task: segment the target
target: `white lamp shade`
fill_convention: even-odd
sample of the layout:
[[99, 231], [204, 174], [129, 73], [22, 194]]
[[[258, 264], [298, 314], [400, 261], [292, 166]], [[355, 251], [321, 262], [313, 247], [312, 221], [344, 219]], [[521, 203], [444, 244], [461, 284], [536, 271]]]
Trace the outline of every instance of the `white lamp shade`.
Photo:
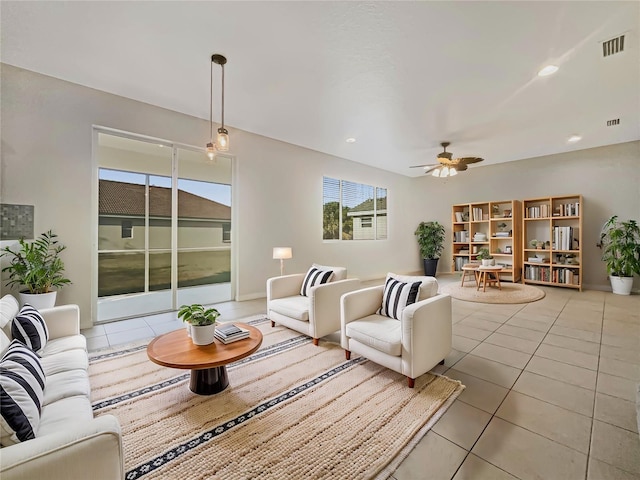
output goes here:
[[292, 257], [292, 248], [290, 247], [274, 247], [273, 250], [273, 259], [291, 259]]

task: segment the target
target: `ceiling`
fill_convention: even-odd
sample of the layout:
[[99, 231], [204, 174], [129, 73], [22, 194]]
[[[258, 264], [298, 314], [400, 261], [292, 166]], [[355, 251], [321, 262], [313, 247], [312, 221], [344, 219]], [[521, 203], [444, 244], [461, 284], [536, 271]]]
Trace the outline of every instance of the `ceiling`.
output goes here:
[[[222, 53], [229, 59], [226, 68], [225, 117], [226, 125], [409, 176], [423, 175], [422, 169], [409, 169], [410, 165], [434, 163], [442, 141], [450, 141], [454, 157], [479, 156], [486, 160], [470, 167], [465, 176], [487, 165], [640, 139], [640, 2], [593, 1], [555, 2], [461, 2], [257, 1], [208, 2], [204, 1], [113, 2], [1, 1], [1, 62], [209, 120], [210, 54]], [[625, 33], [625, 52], [603, 58], [602, 42]], [[561, 67], [556, 74], [538, 78], [537, 71], [549, 63]], [[573, 144], [566, 141], [571, 134], [581, 134], [582, 140]], [[219, 105], [214, 103], [214, 121], [219, 120]], [[607, 120], [620, 119], [620, 125], [608, 127]], [[349, 137], [357, 138], [355, 143], [344, 142]], [[219, 96], [219, 82], [213, 95]]]

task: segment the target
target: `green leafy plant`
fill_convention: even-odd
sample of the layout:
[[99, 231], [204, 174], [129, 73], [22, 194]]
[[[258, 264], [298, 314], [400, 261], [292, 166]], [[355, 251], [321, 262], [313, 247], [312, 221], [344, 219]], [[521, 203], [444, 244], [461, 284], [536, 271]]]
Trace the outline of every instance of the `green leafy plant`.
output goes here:
[[215, 324], [217, 319], [220, 315], [219, 311], [214, 308], [205, 309], [204, 305], [198, 304], [194, 304], [190, 305], [182, 305], [178, 313], [178, 318], [180, 318], [184, 321], [194, 326], [203, 326]]
[[26, 242], [23, 237], [19, 241], [19, 250], [13, 250], [8, 246], [2, 249], [2, 257], [7, 256], [11, 257], [9, 265], [2, 269], [2, 272], [9, 272], [9, 279], [6, 286], [21, 285], [27, 287], [29, 294], [41, 294], [51, 292], [53, 287], [60, 288], [72, 282], [63, 276], [64, 264], [59, 255], [67, 247], [58, 243], [56, 235], [50, 229], [32, 242]]
[[482, 260], [486, 260], [493, 259], [493, 257], [490, 252], [487, 248], [481, 248], [478, 253], [477, 255], [477, 259]]
[[529, 244], [532, 248], [536, 248], [537, 244], [539, 241], [536, 239], [532, 239], [529, 243]]
[[608, 274], [619, 277], [633, 277], [634, 274], [640, 275], [640, 228], [636, 220], [620, 221], [617, 215], [613, 215], [604, 225], [601, 233], [599, 246], [603, 248], [602, 260], [606, 262]]
[[443, 225], [436, 221], [430, 222], [421, 222], [414, 233], [416, 235], [422, 257], [425, 259], [439, 259], [444, 247], [445, 234], [445, 230]]

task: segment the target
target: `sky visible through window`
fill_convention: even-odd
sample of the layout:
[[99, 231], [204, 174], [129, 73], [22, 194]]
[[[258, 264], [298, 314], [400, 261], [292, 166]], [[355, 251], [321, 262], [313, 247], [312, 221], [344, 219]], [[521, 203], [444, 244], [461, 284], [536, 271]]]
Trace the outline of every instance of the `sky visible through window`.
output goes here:
[[[229, 185], [184, 179], [178, 178], [178, 187], [179, 189], [231, 207], [231, 189]], [[145, 175], [137, 173], [105, 169], [101, 168], [99, 171], [99, 178], [103, 180], [109, 180], [135, 184], [145, 185]], [[150, 185], [155, 186], [170, 188], [171, 184], [171, 179], [167, 177], [152, 175], [150, 177]]]

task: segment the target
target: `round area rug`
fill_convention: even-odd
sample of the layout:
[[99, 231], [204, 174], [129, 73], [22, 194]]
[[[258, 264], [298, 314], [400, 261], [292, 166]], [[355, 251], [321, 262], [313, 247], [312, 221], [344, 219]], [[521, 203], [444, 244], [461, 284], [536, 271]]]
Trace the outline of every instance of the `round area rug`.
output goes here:
[[540, 289], [532, 286], [514, 283], [501, 282], [501, 291], [496, 287], [487, 287], [485, 292], [476, 289], [476, 286], [472, 279], [469, 283], [465, 282], [465, 286], [461, 287], [459, 283], [454, 283], [442, 286], [439, 292], [450, 294], [452, 298], [471, 302], [501, 304], [508, 304], [527, 303], [539, 300], [545, 296], [545, 292]]

